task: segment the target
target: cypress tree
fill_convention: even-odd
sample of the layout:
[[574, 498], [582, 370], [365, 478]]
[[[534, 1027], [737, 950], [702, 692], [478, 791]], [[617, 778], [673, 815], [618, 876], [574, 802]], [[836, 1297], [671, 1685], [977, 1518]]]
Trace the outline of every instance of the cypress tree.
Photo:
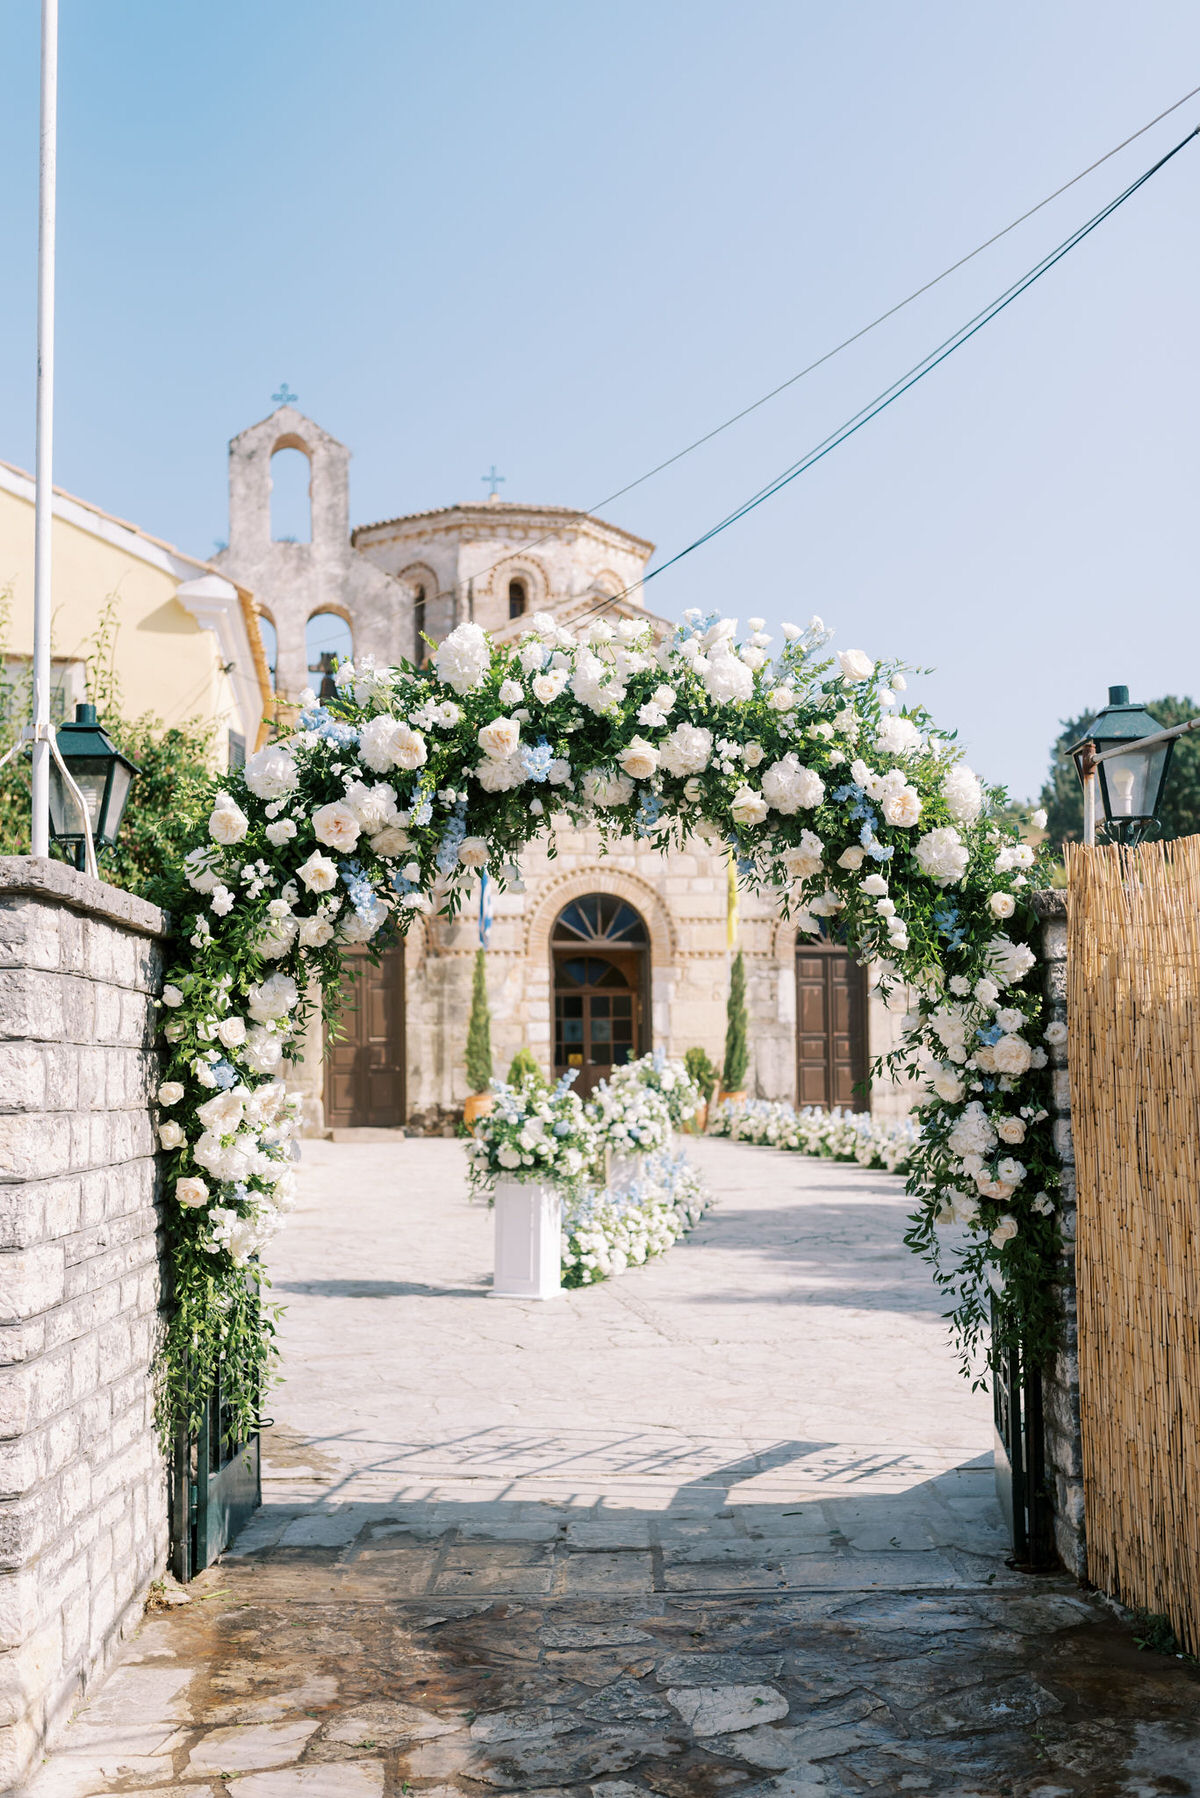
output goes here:
[[727, 1006], [727, 1024], [722, 1082], [726, 1092], [740, 1091], [744, 1085], [749, 1061], [745, 971], [742, 953], [739, 949], [732, 966]]
[[481, 947], [476, 953], [473, 977], [472, 1001], [466, 1048], [466, 1070], [470, 1090], [474, 1093], [485, 1092], [492, 1076], [492, 1056], [490, 1036], [490, 1013], [488, 1003], [486, 980], [486, 951]]

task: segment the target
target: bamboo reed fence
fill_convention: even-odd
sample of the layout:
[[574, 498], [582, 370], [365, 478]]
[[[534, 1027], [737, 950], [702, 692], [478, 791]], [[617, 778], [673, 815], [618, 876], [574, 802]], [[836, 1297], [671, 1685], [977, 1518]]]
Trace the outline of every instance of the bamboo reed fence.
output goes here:
[[1089, 1577], [1128, 1605], [1168, 1616], [1179, 1640], [1193, 1652], [1200, 1651], [1200, 835], [1162, 844], [1068, 848], [1068, 1016], [1071, 1101], [1078, 1187], [1077, 1254], [1081, 1420]]

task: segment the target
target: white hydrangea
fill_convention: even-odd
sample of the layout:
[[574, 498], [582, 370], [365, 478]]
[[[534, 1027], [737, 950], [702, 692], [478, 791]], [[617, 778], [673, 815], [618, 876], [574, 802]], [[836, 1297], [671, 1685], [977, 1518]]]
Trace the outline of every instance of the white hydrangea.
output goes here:
[[465, 622], [452, 631], [437, 648], [432, 661], [438, 677], [461, 697], [475, 690], [481, 685], [490, 666], [491, 652], [487, 637], [481, 627], [472, 622]]
[[752, 670], [737, 656], [726, 651], [712, 656], [702, 676], [703, 685], [710, 698], [718, 705], [748, 700], [753, 693], [754, 679]]
[[948, 1145], [952, 1152], [960, 1158], [970, 1154], [985, 1155], [995, 1148], [998, 1138], [981, 1102], [976, 1100], [968, 1104], [951, 1129], [947, 1138]]
[[952, 827], [940, 827], [925, 833], [917, 842], [913, 852], [923, 872], [943, 887], [957, 883], [965, 874], [969, 859], [969, 852], [956, 829]]
[[709, 765], [713, 748], [713, 735], [708, 729], [682, 722], [665, 737], [659, 747], [661, 766], [667, 773], [680, 778], [686, 778], [703, 772]]
[[244, 765], [243, 774], [247, 787], [259, 798], [272, 801], [294, 791], [299, 782], [299, 772], [293, 757], [279, 745], [269, 744], [249, 758]]
[[518, 754], [497, 759], [486, 756], [475, 770], [475, 775], [481, 788], [489, 794], [514, 790], [527, 780], [527, 771], [522, 757]]
[[285, 1018], [299, 1000], [299, 990], [295, 981], [289, 976], [276, 972], [262, 982], [251, 987], [247, 996], [247, 1008], [252, 1018], [259, 1023]]
[[583, 795], [586, 805], [609, 808], [629, 803], [633, 796], [634, 782], [623, 773], [592, 770], [585, 775], [583, 783]]
[[910, 755], [921, 748], [924, 740], [918, 727], [909, 719], [893, 714], [882, 720], [875, 741], [875, 746], [880, 752], [902, 757]]
[[800, 763], [796, 755], [790, 752], [766, 770], [762, 778], [762, 794], [768, 805], [783, 815], [793, 815], [801, 808], [810, 809], [820, 804], [825, 795], [824, 783], [815, 771]]
[[983, 804], [983, 793], [981, 784], [974, 772], [964, 763], [958, 763], [949, 769], [944, 778], [942, 788], [943, 799], [952, 818], [959, 824], [970, 825], [980, 816]]

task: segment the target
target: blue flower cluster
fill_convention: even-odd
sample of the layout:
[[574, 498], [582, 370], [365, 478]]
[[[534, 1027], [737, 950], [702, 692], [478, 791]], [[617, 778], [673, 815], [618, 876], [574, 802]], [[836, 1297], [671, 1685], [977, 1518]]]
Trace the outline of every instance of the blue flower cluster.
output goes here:
[[216, 1087], [221, 1090], [228, 1090], [238, 1083], [239, 1076], [237, 1071], [228, 1060], [221, 1058], [209, 1065]]
[[372, 881], [358, 860], [346, 860], [339, 864], [340, 877], [348, 890], [348, 895], [359, 918], [374, 921], [377, 905]]
[[946, 904], [934, 909], [933, 920], [940, 935], [945, 938], [949, 949], [957, 948], [965, 939], [966, 931], [960, 924], [960, 914], [958, 908], [950, 904]]
[[521, 746], [520, 753], [522, 764], [529, 779], [537, 783], [542, 783], [547, 780], [554, 753], [546, 738], [542, 736], [535, 745], [526, 744]]
[[423, 826], [428, 824], [432, 817], [432, 807], [433, 787], [431, 781], [423, 779], [413, 794], [410, 822], [415, 826]]
[[436, 856], [437, 867], [443, 876], [448, 876], [458, 865], [458, 848], [467, 833], [463, 812], [466, 808], [456, 804], [455, 813], [447, 822]]
[[861, 820], [860, 843], [865, 852], [874, 860], [885, 861], [893, 857], [894, 849], [880, 842], [876, 834], [879, 818], [868, 802], [864, 789], [856, 783], [850, 782], [835, 790], [833, 796], [836, 802], [846, 804], [848, 815], [852, 820]]
[[660, 796], [646, 789], [642, 790], [635, 822], [635, 836], [643, 838], [650, 836], [663, 808], [663, 803]]
[[359, 733], [355, 727], [344, 721], [333, 718], [324, 706], [316, 706], [301, 713], [298, 722], [298, 729], [315, 732], [333, 743], [344, 746], [357, 742]]

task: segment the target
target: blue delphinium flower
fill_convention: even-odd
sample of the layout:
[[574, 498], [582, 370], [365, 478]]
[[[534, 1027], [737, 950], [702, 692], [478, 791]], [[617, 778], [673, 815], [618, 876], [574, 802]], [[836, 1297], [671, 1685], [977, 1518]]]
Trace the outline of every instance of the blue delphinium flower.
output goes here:
[[554, 757], [553, 749], [544, 737], [535, 744], [523, 744], [520, 749], [520, 757], [528, 779], [536, 783], [542, 783], [547, 780]]

